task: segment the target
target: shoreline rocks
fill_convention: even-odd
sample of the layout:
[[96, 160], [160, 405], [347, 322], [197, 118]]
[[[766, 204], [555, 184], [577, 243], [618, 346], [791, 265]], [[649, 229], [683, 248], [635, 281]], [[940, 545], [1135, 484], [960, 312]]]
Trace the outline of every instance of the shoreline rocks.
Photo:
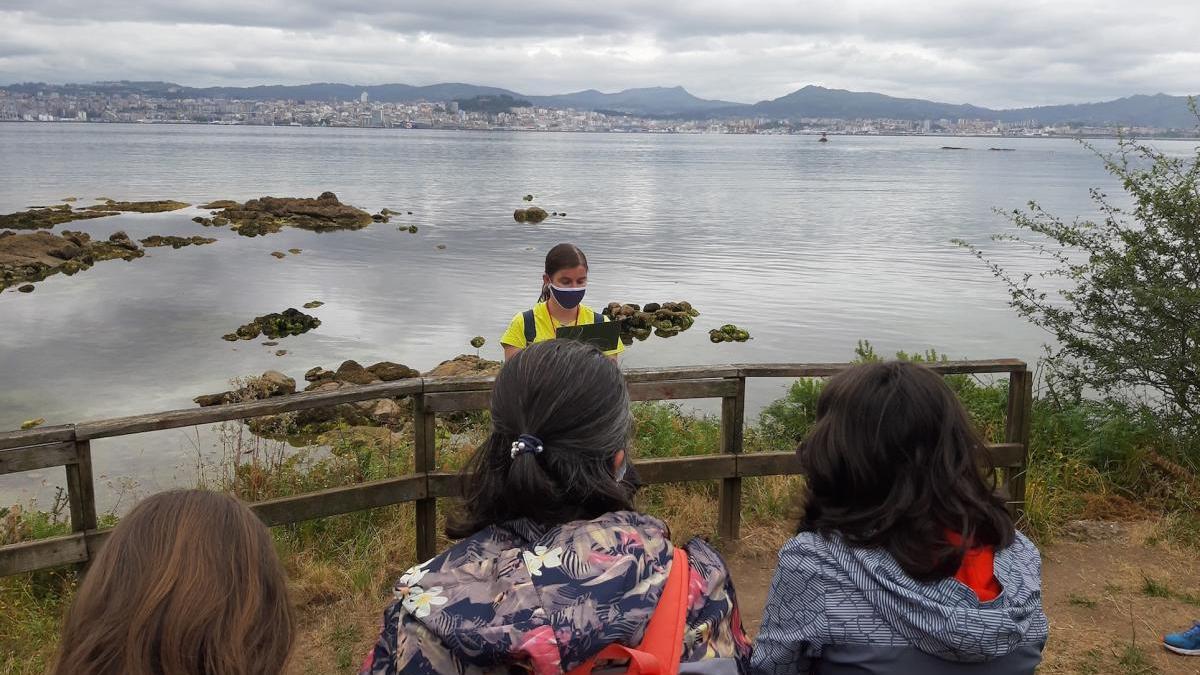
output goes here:
[[710, 341], [714, 343], [731, 342], [745, 342], [752, 339], [748, 332], [732, 324], [727, 324], [718, 329], [713, 329], [709, 331]]
[[324, 192], [315, 199], [307, 198], [281, 198], [266, 196], [222, 208], [211, 221], [215, 226], [219, 220], [227, 220], [238, 234], [251, 237], [279, 232], [285, 226], [320, 232], [361, 229], [374, 222], [370, 214], [353, 206], [342, 204], [333, 192]]
[[643, 306], [631, 303], [624, 304], [613, 302], [606, 306], [602, 313], [607, 317], [620, 325], [622, 341], [628, 346], [633, 340], [644, 341], [652, 334], [664, 338], [673, 337], [693, 327], [695, 319], [700, 314], [687, 300], [678, 302], [650, 303]]
[[173, 200], [158, 200], [129, 202], [125, 201], [118, 202], [110, 199], [101, 204], [85, 207], [84, 211], [93, 212], [121, 212], [154, 213], [173, 211], [189, 207], [190, 204]]
[[519, 223], [539, 223], [543, 221], [549, 216], [548, 212], [541, 208], [536, 206], [532, 206], [524, 209], [515, 209], [513, 216], [515, 221]]
[[174, 249], [178, 249], [190, 245], [201, 245], [215, 243], [217, 239], [197, 236], [187, 237], [182, 237], [170, 235], [165, 236], [161, 235], [150, 235], [152, 236], [139, 240], [144, 247], [158, 247], [169, 246]]
[[252, 340], [262, 335], [272, 339], [277, 339], [291, 335], [298, 335], [314, 329], [320, 325], [321, 321], [317, 317], [306, 314], [294, 308], [289, 308], [280, 313], [273, 313], [257, 317], [253, 321], [241, 326], [233, 333], [224, 335], [223, 339], [229, 341]]
[[89, 268], [99, 261], [117, 259], [130, 260], [144, 256], [144, 251], [123, 232], [116, 232], [105, 241], [93, 241], [87, 233], [64, 230], [61, 235], [45, 232], [0, 236], [0, 290], [23, 283], [40, 281], [51, 275], [61, 272], [69, 276]]
[[116, 212], [101, 212], [85, 210], [73, 210], [69, 204], [63, 204], [54, 206], [34, 208], [24, 211], [5, 214], [0, 214], [0, 228], [10, 228], [20, 230], [49, 229], [57, 225], [79, 220], [84, 220], [116, 215]]

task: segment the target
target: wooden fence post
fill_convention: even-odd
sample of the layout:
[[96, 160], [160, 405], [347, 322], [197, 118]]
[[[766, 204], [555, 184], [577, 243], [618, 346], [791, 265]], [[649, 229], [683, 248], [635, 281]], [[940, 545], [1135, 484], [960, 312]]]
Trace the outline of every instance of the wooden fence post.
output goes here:
[[[95, 493], [89, 440], [74, 441], [75, 449], [75, 462], [65, 466], [68, 497], [71, 516], [72, 532], [83, 532], [96, 530], [98, 526], [95, 502]], [[85, 571], [94, 553], [89, 549], [87, 553], [89, 562], [82, 563], [80, 570]]]
[[[414, 472], [420, 474], [434, 471], [436, 466], [436, 414], [427, 410], [427, 402], [424, 394], [414, 394], [413, 399], [414, 429]], [[417, 555], [418, 561], [424, 561], [436, 555], [436, 510], [437, 506], [436, 497], [427, 497], [415, 501], [415, 532]], [[426, 494], [428, 494], [428, 477], [426, 477]]]
[[[722, 398], [721, 429], [721, 453], [735, 455], [741, 454], [743, 447], [746, 380], [743, 375], [736, 378], [737, 386], [735, 395]], [[718, 522], [718, 535], [723, 541], [734, 542], [740, 538], [742, 483], [741, 477], [722, 478], [719, 495]]]
[[1032, 389], [1033, 381], [1032, 374], [1026, 369], [1010, 372], [1005, 435], [1005, 442], [1021, 444], [1023, 453], [1020, 467], [1006, 469], [1005, 483], [1008, 493], [1009, 505], [1014, 519], [1021, 520], [1025, 514], [1026, 486], [1026, 476], [1029, 460], [1029, 447], [1031, 432], [1033, 393]]

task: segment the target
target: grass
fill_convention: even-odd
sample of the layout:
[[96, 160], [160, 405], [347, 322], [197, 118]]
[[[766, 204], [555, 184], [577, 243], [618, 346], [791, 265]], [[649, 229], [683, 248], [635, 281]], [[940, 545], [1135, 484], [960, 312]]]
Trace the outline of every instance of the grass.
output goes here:
[[1073, 593], [1069, 595], [1068, 602], [1072, 605], [1082, 607], [1089, 609], [1095, 609], [1098, 605], [1098, 601]]
[[1194, 606], [1200, 607], [1200, 597], [1190, 593], [1176, 591], [1163, 582], [1157, 580], [1143, 573], [1142, 577], [1143, 581], [1141, 589], [1142, 594], [1148, 597], [1168, 599], [1176, 600]]
[[[1157, 518], [1155, 541], [1200, 548], [1200, 490], [1188, 451], [1157, 432], [1153, 420], [1141, 411], [1105, 403], [1083, 401], [1066, 404], [1041, 397], [1035, 402], [1027, 484], [1027, 519], [1021, 526], [1039, 542], [1050, 540], [1064, 523], [1074, 519]], [[415, 562], [412, 505], [398, 505], [273, 528], [273, 537], [289, 574], [292, 594], [307, 636], [293, 665], [296, 672], [323, 673], [348, 670], [358, 664], [367, 629], [378, 618], [393, 580]], [[305, 493], [410, 473], [414, 467], [410, 431], [338, 426], [321, 429], [312, 446], [296, 449], [283, 442], [252, 434], [244, 425], [230, 424], [221, 427], [222, 454], [197, 463], [197, 485], [230, 492], [251, 501]], [[59, 619], [71, 597], [76, 579], [70, 570], [54, 570], [0, 579], [0, 673], [43, 673], [56, 643]], [[639, 459], [709, 454], [719, 447], [720, 425], [715, 417], [690, 414], [672, 403], [637, 403], [633, 408], [636, 425], [631, 451]], [[772, 553], [789, 537], [803, 480], [796, 476], [743, 479], [743, 549]], [[823, 381], [802, 378], [746, 426], [745, 452], [790, 451], [812, 424]], [[640, 508], [670, 523], [673, 540], [682, 541], [696, 535], [714, 535], [719, 481], [647, 486], [639, 495]], [[947, 379], [984, 435], [991, 441], [1003, 440], [1008, 383], [954, 374]], [[457, 471], [488, 432], [486, 412], [438, 418], [438, 469]], [[30, 540], [67, 532], [64, 504], [58, 499], [49, 510], [0, 509], [0, 543]], [[1143, 652], [1133, 643], [1091, 672], [1109, 672], [1114, 661], [1124, 673], [1153, 673]], [[1200, 605], [1200, 600], [1145, 576], [1142, 593]], [[879, 359], [868, 343], [860, 343], [855, 356], [862, 361]], [[932, 362], [944, 358], [932, 351], [903, 358]], [[1098, 601], [1073, 595], [1069, 603], [1093, 609]], [[270, 422], [289, 429], [291, 420], [283, 416]], [[441, 504], [440, 519], [452, 504]], [[1122, 589], [1105, 586], [1106, 594]]]

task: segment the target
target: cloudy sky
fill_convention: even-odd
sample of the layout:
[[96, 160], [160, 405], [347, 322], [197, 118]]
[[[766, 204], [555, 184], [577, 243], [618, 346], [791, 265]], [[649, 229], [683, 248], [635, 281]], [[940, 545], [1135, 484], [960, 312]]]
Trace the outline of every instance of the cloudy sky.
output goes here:
[[1200, 93], [1200, 3], [1196, 0], [988, 0], [902, 2], [897, 0], [593, 0], [585, 3], [571, 0], [400, 0], [0, 0], [0, 84], [24, 81], [75, 82], [116, 79], [164, 80], [197, 86], [332, 81], [358, 84], [464, 82], [505, 87], [527, 94], [552, 94], [588, 88], [612, 91], [630, 87], [682, 85], [698, 96], [746, 102], [778, 97], [807, 84], [999, 107], [1102, 100], [1138, 93]]

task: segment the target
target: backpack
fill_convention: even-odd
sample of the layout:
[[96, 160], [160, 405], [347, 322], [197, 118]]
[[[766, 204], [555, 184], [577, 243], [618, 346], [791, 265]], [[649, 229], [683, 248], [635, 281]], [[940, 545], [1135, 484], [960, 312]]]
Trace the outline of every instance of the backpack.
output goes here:
[[645, 631], [642, 642], [635, 649], [616, 643], [608, 645], [593, 658], [568, 672], [567, 675], [587, 675], [593, 673], [623, 673], [643, 675], [663, 675], [679, 672], [688, 613], [690, 571], [687, 554], [683, 549], [676, 547], [670, 572], [662, 593]]

